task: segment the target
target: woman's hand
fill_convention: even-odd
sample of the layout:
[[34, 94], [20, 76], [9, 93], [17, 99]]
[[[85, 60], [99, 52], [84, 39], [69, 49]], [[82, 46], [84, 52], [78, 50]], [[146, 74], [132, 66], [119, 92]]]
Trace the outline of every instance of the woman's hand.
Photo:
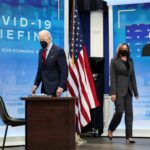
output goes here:
[[111, 101], [114, 101], [112, 102], [116, 101], [116, 95], [111, 95]]
[[135, 96], [135, 97], [138, 101], [139, 97], [139, 96]]

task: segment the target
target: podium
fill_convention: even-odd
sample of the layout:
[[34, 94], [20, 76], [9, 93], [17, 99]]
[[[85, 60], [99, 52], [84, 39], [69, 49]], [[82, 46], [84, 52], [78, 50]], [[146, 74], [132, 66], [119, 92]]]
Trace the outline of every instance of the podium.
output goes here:
[[57, 150], [61, 149], [62, 150], [75, 150], [75, 103], [76, 97], [59, 97], [61, 98], [46, 96], [33, 96], [29, 97], [22, 97], [21, 100], [24, 100], [26, 109], [25, 113], [27, 122], [26, 129], [26, 150]]

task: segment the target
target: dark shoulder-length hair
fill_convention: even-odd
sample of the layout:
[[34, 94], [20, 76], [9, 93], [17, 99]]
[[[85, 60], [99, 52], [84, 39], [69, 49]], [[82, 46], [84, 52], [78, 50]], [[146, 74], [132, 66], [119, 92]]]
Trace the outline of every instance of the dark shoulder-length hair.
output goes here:
[[[121, 47], [125, 45], [127, 46], [127, 50], [129, 51], [129, 54], [130, 54], [130, 50], [128, 44], [125, 43], [122, 43], [118, 45], [117, 50], [116, 50], [116, 58], [119, 58], [121, 56], [119, 54], [121, 50]], [[130, 56], [130, 55], [129, 56]]]

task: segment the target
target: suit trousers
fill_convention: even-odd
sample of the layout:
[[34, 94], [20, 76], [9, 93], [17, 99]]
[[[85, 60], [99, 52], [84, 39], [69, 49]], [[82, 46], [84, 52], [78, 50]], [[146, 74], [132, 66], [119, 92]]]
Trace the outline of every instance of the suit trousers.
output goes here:
[[132, 133], [133, 117], [133, 109], [132, 100], [132, 96], [129, 90], [128, 90], [127, 94], [124, 96], [123, 97], [117, 96], [117, 98], [115, 102], [115, 112], [109, 126], [108, 130], [113, 131], [115, 131], [117, 127], [121, 121], [124, 110], [125, 112], [125, 125], [126, 129], [125, 130], [126, 134], [126, 138], [128, 138], [132, 137]]

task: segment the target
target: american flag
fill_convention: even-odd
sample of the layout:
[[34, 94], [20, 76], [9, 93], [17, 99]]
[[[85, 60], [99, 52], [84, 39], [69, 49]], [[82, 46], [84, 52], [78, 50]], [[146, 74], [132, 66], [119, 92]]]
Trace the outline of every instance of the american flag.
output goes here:
[[70, 42], [69, 61], [69, 69], [68, 84], [68, 88], [69, 96], [74, 96], [78, 97], [75, 107], [76, 119], [76, 126], [78, 131], [80, 132], [82, 128], [83, 127], [90, 123], [91, 119], [90, 113], [90, 109], [95, 108], [99, 106], [99, 101], [98, 101], [95, 89], [94, 83], [90, 69], [86, 52], [86, 48], [84, 44], [83, 43], [83, 36], [82, 34], [80, 21], [76, 3], [76, 0], [74, 0], [73, 10], [72, 25], [72, 30], [70, 38]]

